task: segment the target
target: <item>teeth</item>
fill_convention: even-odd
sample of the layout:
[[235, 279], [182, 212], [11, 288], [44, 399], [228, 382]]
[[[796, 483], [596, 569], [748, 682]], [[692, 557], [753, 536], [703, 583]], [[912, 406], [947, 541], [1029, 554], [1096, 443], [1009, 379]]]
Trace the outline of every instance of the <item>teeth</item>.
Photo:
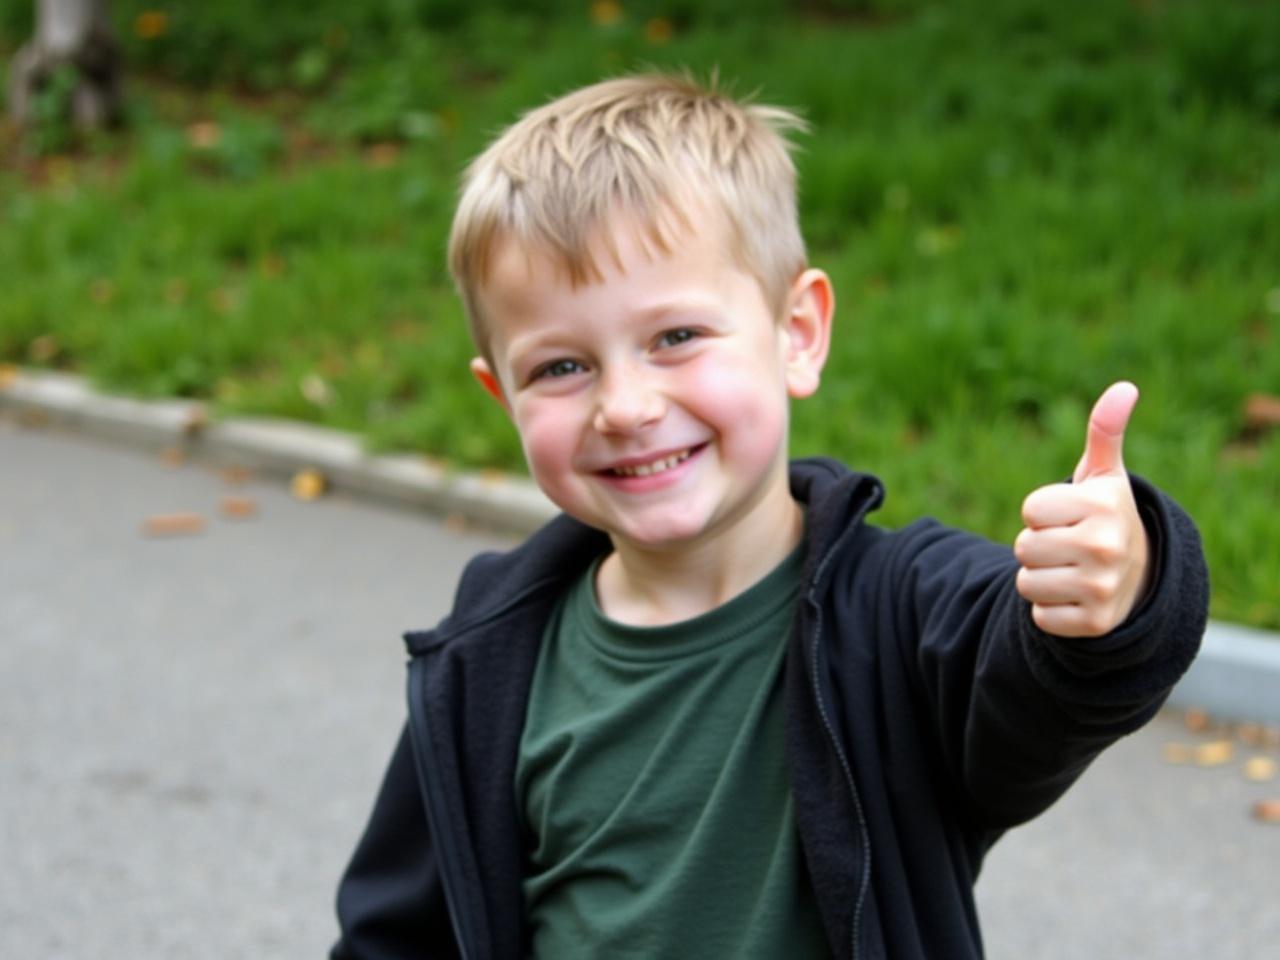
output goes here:
[[687, 449], [671, 456], [643, 464], [613, 468], [612, 472], [616, 475], [627, 477], [644, 477], [670, 469], [687, 459], [691, 455], [691, 451]]

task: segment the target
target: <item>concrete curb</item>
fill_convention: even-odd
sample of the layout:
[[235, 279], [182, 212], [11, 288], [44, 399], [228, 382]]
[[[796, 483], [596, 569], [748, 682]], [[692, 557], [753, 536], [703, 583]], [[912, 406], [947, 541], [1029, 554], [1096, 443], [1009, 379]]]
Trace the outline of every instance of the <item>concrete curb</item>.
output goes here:
[[[294, 422], [259, 418], [232, 418], [210, 423], [204, 406], [196, 401], [140, 401], [99, 393], [75, 375], [5, 368], [0, 373], [0, 411], [11, 410], [19, 416], [78, 430], [91, 435], [152, 450], [178, 446], [191, 455], [216, 462], [241, 464], [283, 478], [309, 467], [323, 471], [334, 488], [395, 505], [460, 516], [479, 525], [516, 533], [528, 533], [556, 514], [556, 509], [530, 481], [502, 474], [454, 472], [419, 456], [365, 454], [356, 435]], [[1280, 637], [1263, 631], [1212, 621], [1206, 633], [1201, 654], [1168, 699], [1171, 706], [1197, 707], [1224, 721], [1246, 720], [1280, 725]]]
[[248, 467], [273, 476], [286, 478], [307, 467], [323, 472], [333, 488], [396, 505], [427, 510], [444, 516], [457, 515], [488, 528], [527, 534], [555, 515], [556, 509], [530, 480], [497, 473], [469, 473], [450, 470], [422, 457], [404, 455], [380, 456], [366, 454], [357, 436], [343, 432], [290, 421], [243, 417], [210, 422], [203, 403], [177, 400], [144, 401], [107, 395], [92, 389], [79, 377], [56, 373], [8, 370], [0, 384], [0, 410], [11, 410], [21, 419], [74, 429], [94, 436], [151, 450], [175, 447], [196, 458]]

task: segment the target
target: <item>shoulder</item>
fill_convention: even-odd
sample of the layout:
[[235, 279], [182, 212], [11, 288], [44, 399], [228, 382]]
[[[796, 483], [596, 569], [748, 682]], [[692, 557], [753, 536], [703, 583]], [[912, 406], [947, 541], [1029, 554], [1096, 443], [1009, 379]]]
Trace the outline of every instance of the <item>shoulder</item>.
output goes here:
[[468, 562], [460, 578], [451, 612], [437, 632], [447, 634], [488, 619], [518, 604], [534, 593], [559, 595], [584, 571], [594, 559], [609, 548], [607, 535], [562, 514], [549, 522], [516, 547], [507, 551], [487, 551], [477, 555]]

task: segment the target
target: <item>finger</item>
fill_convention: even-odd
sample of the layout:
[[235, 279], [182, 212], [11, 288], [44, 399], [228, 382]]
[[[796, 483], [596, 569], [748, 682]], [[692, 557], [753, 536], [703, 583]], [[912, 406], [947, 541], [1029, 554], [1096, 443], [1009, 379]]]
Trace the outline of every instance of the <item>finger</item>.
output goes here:
[[1089, 516], [1093, 508], [1093, 498], [1079, 487], [1064, 483], [1046, 485], [1034, 491], [1025, 498], [1022, 507], [1023, 522], [1029, 528], [1035, 529], [1074, 525]]
[[1113, 619], [1098, 608], [1069, 603], [1063, 604], [1033, 604], [1031, 608], [1032, 619], [1042, 631], [1060, 637], [1076, 638], [1081, 637], [1099, 637], [1108, 634], [1114, 626]]
[[1077, 566], [1087, 559], [1087, 553], [1082, 548], [1075, 527], [1059, 526], [1037, 529], [1027, 528], [1020, 532], [1014, 543], [1015, 556], [1021, 566], [1036, 569], [1055, 567]]
[[1075, 604], [1081, 602], [1078, 573], [1072, 567], [1059, 567], [1043, 569], [1034, 569], [1023, 567], [1017, 572], [1016, 585], [1019, 594], [1030, 603], [1044, 605]]
[[1124, 470], [1122, 453], [1124, 434], [1139, 395], [1137, 387], [1128, 381], [1121, 381], [1111, 385], [1099, 398], [1092, 409], [1088, 425], [1085, 450], [1073, 476], [1074, 482], [1079, 483], [1093, 476], [1121, 474]]

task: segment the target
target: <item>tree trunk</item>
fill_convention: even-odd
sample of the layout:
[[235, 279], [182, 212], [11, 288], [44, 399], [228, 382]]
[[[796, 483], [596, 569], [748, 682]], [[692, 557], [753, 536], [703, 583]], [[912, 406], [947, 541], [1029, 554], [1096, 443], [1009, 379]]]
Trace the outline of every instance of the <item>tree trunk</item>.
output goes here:
[[36, 35], [16, 53], [11, 67], [9, 91], [10, 113], [19, 125], [31, 121], [33, 101], [60, 69], [70, 68], [74, 71], [76, 82], [69, 99], [67, 119], [78, 129], [97, 128], [120, 120], [122, 104], [120, 50], [110, 24], [107, 0], [36, 0]]

